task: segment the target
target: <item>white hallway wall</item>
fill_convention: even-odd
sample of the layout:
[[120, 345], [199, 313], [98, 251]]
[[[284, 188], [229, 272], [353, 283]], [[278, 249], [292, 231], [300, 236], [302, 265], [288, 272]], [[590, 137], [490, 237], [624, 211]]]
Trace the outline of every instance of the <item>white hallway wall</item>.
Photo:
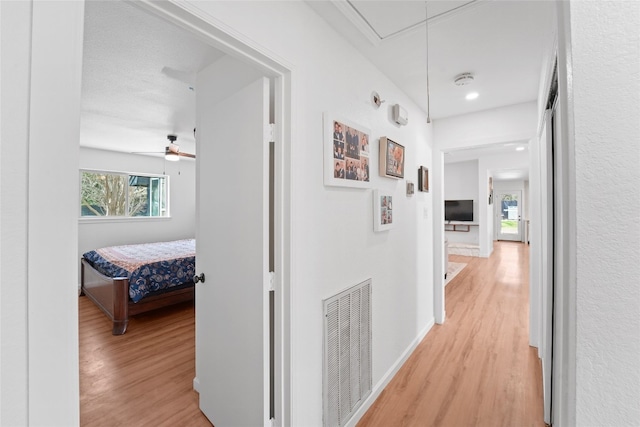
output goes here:
[[[416, 182], [418, 165], [431, 166], [431, 131], [422, 112], [413, 103], [302, 2], [196, 2], [182, 4], [256, 47], [293, 65], [292, 205], [291, 356], [292, 425], [319, 425], [322, 419], [322, 299], [371, 276], [373, 280], [373, 387], [385, 379], [405, 353], [429, 328], [433, 320], [431, 193], [419, 193], [406, 198], [404, 182], [372, 175], [372, 186], [394, 193], [397, 225], [389, 232], [373, 233], [372, 190], [329, 188], [323, 186], [322, 112], [332, 111], [371, 129], [374, 148], [379, 136], [388, 136], [406, 145], [406, 179]], [[79, 150], [77, 138], [81, 53], [82, 3], [26, 3], [24, 15], [11, 14], [16, 25], [4, 26], [5, 1], [2, 5], [3, 36], [2, 65], [7, 59], [29, 70], [29, 60], [48, 60], [57, 65], [53, 71], [35, 70], [39, 85], [31, 87], [31, 109], [56, 110], [55, 123], [22, 110], [16, 122], [19, 139], [11, 141], [23, 149], [24, 163], [16, 165], [11, 176], [2, 169], [2, 181], [9, 179], [26, 182], [40, 193], [52, 192], [57, 187], [40, 168], [32, 169], [35, 180], [29, 181], [29, 167], [37, 165], [25, 161], [26, 145], [42, 156], [56, 156], [56, 167], [70, 172], [64, 176], [72, 187], [58, 210], [27, 211], [42, 233], [30, 233], [28, 249], [56, 247], [48, 262], [64, 265], [54, 281], [27, 281], [26, 269], [18, 271], [10, 292], [29, 302], [9, 309], [14, 329], [2, 335], [3, 372], [10, 368], [5, 361], [15, 361], [16, 374], [2, 378], [2, 423], [18, 425], [35, 424], [78, 425], [77, 304], [75, 284], [77, 280], [77, 174]], [[5, 258], [5, 246], [26, 247], [27, 232], [8, 235], [2, 229], [2, 273], [12, 260], [24, 266], [27, 257]], [[390, 122], [388, 106], [400, 102], [409, 112], [409, 125], [400, 128]], [[5, 36], [11, 36], [18, 47], [33, 34], [38, 42], [30, 57], [17, 47], [5, 50]], [[42, 300], [37, 291], [54, 286], [47, 294], [56, 306], [36, 305], [37, 311], [29, 311], [25, 304]], [[23, 92], [2, 92], [3, 105], [24, 105]], [[20, 130], [29, 123], [50, 136], [37, 142]], [[374, 87], [389, 102], [378, 110], [372, 109], [369, 98]], [[43, 228], [63, 225], [72, 231], [50, 241]], [[6, 196], [26, 212], [26, 200], [14, 190]], [[38, 9], [31, 34], [29, 7]], [[51, 90], [62, 80], [60, 95], [50, 99]], [[27, 72], [14, 75], [28, 89]], [[2, 296], [8, 288], [3, 277]], [[6, 302], [3, 298], [3, 333]], [[3, 152], [8, 148], [3, 135]], [[12, 14], [20, 6], [12, 4]], [[371, 164], [378, 164], [374, 153]]]
[[[538, 122], [537, 103], [533, 101], [525, 103], [442, 119], [434, 120], [433, 130], [434, 134], [434, 153], [438, 156], [442, 153], [464, 148], [483, 146], [492, 144], [527, 141], [536, 136], [536, 127]], [[528, 158], [526, 152], [521, 154], [485, 156], [479, 159], [478, 166], [477, 188], [478, 194], [478, 219], [473, 218], [479, 223], [478, 232], [478, 240], [481, 257], [488, 257], [492, 253], [494, 232], [492, 218], [493, 206], [488, 206], [488, 179], [496, 169], [528, 167]], [[435, 161], [434, 166], [435, 180], [444, 180], [443, 170], [444, 166]], [[445, 199], [434, 198], [434, 203], [439, 204]]]
[[[403, 94], [337, 34], [306, 5], [296, 2], [201, 3], [193, 1], [194, 6], [230, 26], [250, 40], [260, 40], [260, 44], [293, 65], [294, 129], [292, 153], [292, 178], [294, 189], [292, 197], [292, 246], [293, 250], [291, 291], [292, 377], [292, 425], [319, 425], [322, 421], [322, 300], [369, 277], [373, 278], [373, 385], [381, 381], [407, 348], [424, 332], [433, 320], [432, 287], [429, 262], [418, 264], [418, 258], [431, 260], [430, 212], [425, 219], [421, 207], [431, 210], [429, 193], [416, 193], [411, 199], [404, 196], [404, 182], [380, 177], [372, 170], [372, 186], [394, 193], [397, 227], [387, 232], [373, 233], [372, 190], [333, 188], [323, 186], [323, 111], [333, 112], [371, 129], [374, 149], [379, 136], [387, 136], [405, 145], [407, 162], [405, 168], [407, 178], [416, 181], [418, 164], [431, 167], [430, 138], [424, 114]], [[396, 102], [406, 106], [409, 113], [409, 125], [400, 128], [390, 122], [388, 107]], [[388, 101], [378, 110], [372, 108], [369, 98], [373, 87]], [[378, 165], [375, 149], [371, 164]]]
[[[573, 84], [573, 108], [570, 112], [575, 128], [576, 266], [576, 308], [576, 361], [575, 420], [577, 425], [600, 425], [633, 426], [640, 420], [640, 312], [640, 222], [630, 220], [629, 213], [639, 213], [640, 163], [640, 43], [640, 3], [631, 1], [593, 2], [570, 2]], [[614, 209], [622, 202], [625, 209]]]
[[519, 141], [527, 141], [536, 134], [536, 127], [538, 118], [536, 101], [520, 104], [452, 117], [434, 120], [434, 137], [435, 149], [445, 152], [457, 149], [473, 147], [498, 143], [503, 143]]
[[77, 289], [77, 230], [79, 121], [82, 42], [83, 2], [0, 2], [0, 18], [2, 87], [1, 100], [2, 158], [1, 179], [2, 233], [0, 237], [2, 281], [0, 287], [2, 308], [0, 376], [1, 380], [0, 421], [3, 425], [78, 425], [79, 419]]
[[150, 218], [130, 220], [84, 221], [79, 219], [78, 228], [78, 255], [89, 250], [105, 246], [163, 241], [191, 238], [195, 237], [195, 160], [183, 160], [176, 162], [169, 162], [161, 158], [80, 147], [80, 168], [132, 173], [168, 175], [170, 184], [170, 218]]
[[[480, 207], [478, 193], [478, 160], [470, 160], [461, 162], [445, 163], [444, 168], [444, 200], [474, 200], [474, 223], [479, 223], [479, 209]], [[460, 231], [444, 231], [449, 243], [463, 243], [479, 245], [479, 237], [478, 226], [470, 226], [468, 232]]]

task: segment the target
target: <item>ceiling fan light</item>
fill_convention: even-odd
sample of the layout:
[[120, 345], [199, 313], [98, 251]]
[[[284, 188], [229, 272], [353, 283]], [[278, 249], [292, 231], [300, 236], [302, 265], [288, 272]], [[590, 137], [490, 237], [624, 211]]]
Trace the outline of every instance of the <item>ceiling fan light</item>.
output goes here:
[[178, 161], [179, 159], [178, 151], [173, 149], [171, 148], [173, 147], [167, 146], [165, 150], [165, 160], [172, 161]]

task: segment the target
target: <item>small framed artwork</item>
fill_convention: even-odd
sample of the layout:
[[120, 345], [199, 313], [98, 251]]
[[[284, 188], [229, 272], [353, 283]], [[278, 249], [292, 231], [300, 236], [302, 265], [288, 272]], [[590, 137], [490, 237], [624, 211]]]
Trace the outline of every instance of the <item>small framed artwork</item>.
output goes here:
[[324, 185], [333, 186], [365, 188], [370, 188], [370, 130], [347, 119], [325, 112], [324, 117]]
[[429, 177], [428, 168], [425, 167], [421, 165], [418, 171], [418, 187], [419, 191], [426, 192], [430, 191], [429, 190]]
[[393, 196], [378, 190], [374, 190], [373, 195], [374, 226], [374, 231], [384, 231], [393, 228], [395, 222], [393, 205], [394, 203]]
[[381, 176], [400, 179], [404, 178], [404, 171], [405, 149], [402, 145], [386, 137], [381, 137], [379, 141], [379, 172]]

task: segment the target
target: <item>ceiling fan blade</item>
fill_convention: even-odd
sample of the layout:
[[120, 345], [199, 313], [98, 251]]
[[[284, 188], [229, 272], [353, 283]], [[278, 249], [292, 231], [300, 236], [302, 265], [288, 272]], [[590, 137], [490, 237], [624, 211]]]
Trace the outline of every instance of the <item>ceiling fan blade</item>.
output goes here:
[[191, 158], [196, 158], [196, 156], [195, 154], [180, 152], [179, 151], [178, 156], [179, 156]]

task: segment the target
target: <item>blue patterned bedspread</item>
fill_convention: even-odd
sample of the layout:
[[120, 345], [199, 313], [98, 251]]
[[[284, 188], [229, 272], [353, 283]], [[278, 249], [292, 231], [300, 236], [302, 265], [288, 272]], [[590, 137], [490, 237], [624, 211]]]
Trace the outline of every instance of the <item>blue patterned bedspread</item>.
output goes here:
[[175, 241], [107, 247], [86, 252], [83, 256], [96, 270], [109, 277], [113, 278], [124, 277], [129, 279], [129, 296], [135, 302], [139, 301], [151, 292], [157, 291], [191, 282], [195, 272], [195, 238]]

